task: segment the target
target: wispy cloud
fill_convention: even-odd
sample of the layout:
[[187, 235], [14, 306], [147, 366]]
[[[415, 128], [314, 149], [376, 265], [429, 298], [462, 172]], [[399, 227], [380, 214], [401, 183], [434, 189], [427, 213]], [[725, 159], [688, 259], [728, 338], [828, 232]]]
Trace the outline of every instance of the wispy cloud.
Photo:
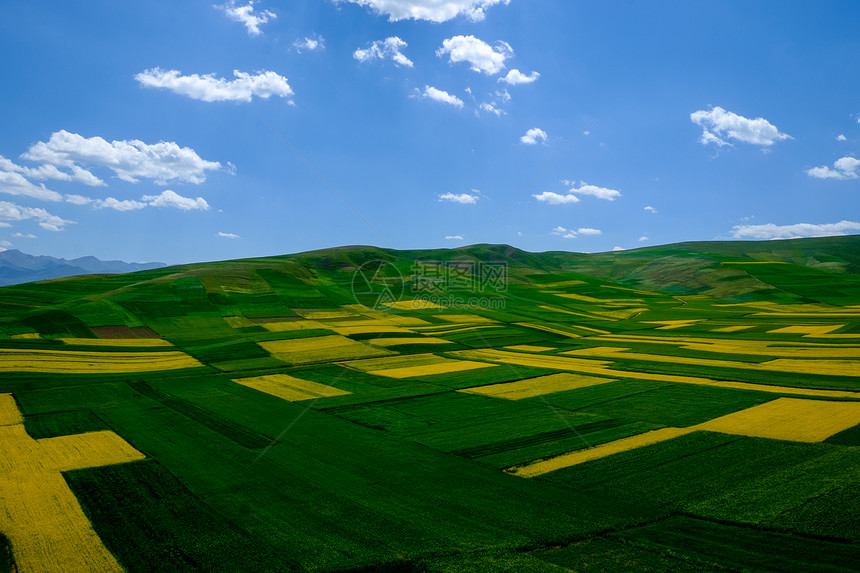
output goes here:
[[315, 51], [319, 50], [321, 51], [325, 49], [325, 40], [321, 35], [317, 34], [312, 36], [308, 36], [298, 39], [293, 43], [293, 47], [298, 54], [306, 51]]
[[182, 196], [171, 190], [166, 190], [157, 195], [145, 195], [139, 200], [119, 200], [113, 197], [93, 201], [94, 207], [100, 209], [108, 208], [120, 211], [129, 211], [142, 209], [148, 207], [154, 207], [173, 208], [185, 211], [196, 210], [209, 210], [210, 206], [202, 197], [192, 198]]
[[289, 99], [294, 93], [288, 82], [287, 78], [272, 71], [260, 71], [254, 75], [237, 70], [233, 72], [235, 79], [216, 78], [213, 74], [200, 75], [196, 74], [183, 75], [177, 70], [163, 70], [159, 68], [152, 68], [135, 75], [135, 79], [144, 87], [167, 89], [173, 92], [193, 99], [208, 102], [225, 101], [250, 102], [254, 96], [265, 99], [274, 96]]
[[649, 212], [653, 214], [655, 214], [659, 211], [657, 209], [652, 206], [649, 205], [644, 207], [644, 210]]
[[461, 241], [465, 238], [461, 235], [447, 235], [446, 237], [445, 235], [445, 240], [452, 240]]
[[257, 13], [254, 8], [254, 0], [249, 0], [248, 4], [241, 6], [236, 6], [235, 0], [232, 0], [226, 4], [216, 7], [220, 9], [232, 20], [244, 24], [250, 36], [257, 36], [263, 34], [259, 26], [277, 18], [276, 14], [269, 10], [264, 10]]
[[860, 223], [844, 220], [836, 223], [819, 224], [803, 223], [788, 225], [765, 224], [761, 225], [739, 225], [732, 228], [732, 237], [738, 239], [779, 239], [843, 235], [855, 232], [860, 232]]
[[598, 229], [586, 227], [581, 227], [577, 229], [569, 229], [562, 226], [558, 226], [552, 230], [551, 234], [568, 239], [574, 239], [581, 235], [598, 235], [602, 234], [602, 231]]
[[35, 208], [18, 205], [10, 202], [0, 201], [0, 221], [12, 221], [35, 220], [43, 228], [50, 231], [62, 231], [65, 225], [73, 224], [74, 221], [65, 220], [58, 216], [52, 214], [41, 208]]
[[426, 85], [423, 91], [415, 89], [417, 97], [421, 97], [454, 106], [454, 107], [461, 108], [464, 106], [464, 102], [459, 98], [443, 90], [440, 90], [432, 86]]
[[367, 62], [376, 59], [382, 60], [389, 59], [393, 61], [396, 65], [412, 68], [414, 64], [411, 60], [402, 53], [402, 49], [408, 46], [406, 42], [397, 36], [393, 36], [382, 40], [374, 41], [368, 48], [355, 50], [352, 57], [361, 62]]
[[239, 239], [240, 237], [239, 235], [232, 233], [219, 232], [215, 235], [218, 237], [232, 239]]
[[435, 22], [444, 22], [462, 15], [473, 21], [480, 21], [484, 19], [486, 9], [499, 4], [507, 5], [511, 0], [357, 0], [333, 0], [337, 3], [347, 2], [370, 8], [378, 14], [387, 16], [391, 22], [408, 19], [425, 20]]
[[768, 147], [781, 140], [792, 139], [789, 135], [780, 132], [775, 125], [763, 118], [750, 119], [736, 114], [719, 107], [715, 107], [707, 111], [701, 110], [694, 112], [690, 115], [691, 121], [704, 129], [699, 141], [704, 145], [713, 143], [720, 147], [733, 144], [727, 140], [733, 140]]
[[448, 192], [444, 194], [439, 195], [439, 201], [444, 202], [449, 202], [461, 204], [476, 204], [480, 198], [480, 194], [476, 190], [472, 190], [472, 193], [461, 193], [457, 194]]

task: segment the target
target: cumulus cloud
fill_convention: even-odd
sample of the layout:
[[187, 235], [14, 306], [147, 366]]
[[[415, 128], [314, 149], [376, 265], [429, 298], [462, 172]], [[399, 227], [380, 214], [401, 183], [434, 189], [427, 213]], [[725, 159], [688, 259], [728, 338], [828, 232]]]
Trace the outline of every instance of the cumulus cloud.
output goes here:
[[540, 73], [534, 71], [528, 75], [524, 74], [517, 69], [511, 69], [506, 76], [498, 78], [498, 82], [504, 82], [511, 85], [527, 84], [532, 83], [540, 77]]
[[839, 134], [836, 138], [836, 140], [842, 142], [847, 141], [847, 137], [843, 134]]
[[106, 184], [90, 172], [76, 165], [71, 166], [68, 172], [58, 169], [55, 165], [45, 164], [35, 167], [21, 166], [6, 158], [0, 155], [0, 171], [15, 173], [19, 174], [27, 178], [41, 180], [50, 179], [82, 183], [92, 186], [101, 186]]
[[443, 90], [440, 90], [432, 86], [426, 85], [423, 91], [416, 90], [418, 96], [454, 106], [461, 109], [464, 105], [464, 102], [459, 98]]
[[4, 193], [10, 195], [23, 196], [41, 200], [58, 202], [62, 200], [62, 195], [54, 191], [47, 189], [44, 184], [38, 185], [31, 182], [19, 173], [0, 170], [0, 193]]
[[825, 166], [815, 167], [805, 171], [809, 176], [822, 179], [837, 179], [842, 180], [858, 178], [858, 168], [860, 168], [860, 160], [849, 156], [845, 156], [834, 162], [835, 170]]
[[580, 200], [576, 195], [572, 194], [564, 195], [552, 192], [546, 191], [539, 194], [532, 195], [539, 201], [554, 205], [580, 202]]
[[76, 205], [84, 205], [89, 204], [94, 202], [94, 199], [84, 196], [76, 194], [64, 194], [64, 200], [69, 203]]
[[220, 169], [220, 163], [203, 160], [192, 148], [180, 147], [174, 142], [162, 142], [147, 144], [139, 140], [124, 140], [109, 142], [100, 137], [85, 138], [77, 134], [62, 130], [52, 134], [50, 141], [35, 143], [22, 157], [34, 161], [67, 168], [80, 164], [101, 166], [112, 170], [120, 180], [135, 183], [141, 178], [153, 179], [158, 184], [164, 185], [169, 181], [176, 180], [199, 184], [206, 180], [206, 171]]
[[692, 122], [702, 127], [703, 131], [700, 141], [703, 145], [713, 143], [720, 147], [733, 145], [728, 139], [768, 147], [781, 140], [792, 139], [789, 135], [782, 133], [772, 124], [764, 118], [749, 119], [719, 107], [715, 107], [709, 111], [701, 110], [691, 113], [690, 118]]
[[540, 141], [541, 142], [546, 142], [548, 138], [547, 133], [543, 130], [539, 128], [532, 128], [527, 131], [525, 135], [521, 136], [520, 141], [525, 144], [532, 145], [536, 144]]
[[[581, 195], [589, 195], [601, 199], [612, 201], [621, 196], [621, 193], [617, 190], [587, 184], [581, 180], [579, 188], [573, 187], [568, 192]], [[572, 185], [574, 183], [567, 181], [564, 183]]]
[[232, 20], [244, 24], [250, 36], [261, 35], [260, 25], [264, 24], [272, 20], [277, 18], [277, 15], [269, 10], [264, 10], [260, 12], [255, 12], [254, 6], [254, 0], [249, 0], [248, 4], [243, 6], [236, 6], [235, 0], [232, 0], [223, 6], [215, 6], [220, 9]]
[[461, 235], [447, 235], [446, 237], [445, 235], [445, 240], [454, 240], [461, 241], [465, 238]]
[[644, 207], [644, 210], [649, 212], [653, 214], [655, 214], [658, 212], [657, 209], [652, 206], [649, 205]]
[[52, 214], [41, 208], [24, 207], [10, 202], [0, 201], [0, 221], [20, 221], [32, 219], [38, 222], [39, 226], [47, 230], [54, 231], [62, 231], [65, 225], [74, 223], [74, 221], [65, 220], [58, 216]]
[[486, 9], [498, 4], [507, 5], [511, 0], [371, 0], [333, 0], [337, 2], [347, 2], [370, 8], [377, 14], [388, 16], [390, 22], [407, 19], [426, 20], [436, 22], [444, 22], [462, 15], [473, 21], [480, 21], [484, 19]]
[[393, 61], [397, 65], [409, 67], [413, 67], [413, 62], [403, 54], [401, 50], [409, 45], [396, 35], [382, 40], [374, 41], [369, 48], [355, 50], [352, 57], [361, 62], [367, 62], [376, 59], [384, 60], [389, 59]]
[[135, 75], [135, 79], [144, 87], [168, 89], [173, 92], [193, 99], [207, 102], [224, 101], [250, 102], [254, 96], [266, 99], [274, 95], [283, 98], [290, 98], [294, 93], [286, 78], [272, 71], [259, 71], [255, 75], [237, 70], [233, 72], [235, 79], [216, 78], [214, 74], [198, 75], [199, 74], [183, 75], [177, 70], [163, 70], [159, 68], [152, 68]]
[[552, 230], [551, 234], [569, 239], [574, 239], [581, 235], [598, 235], [602, 234], [602, 231], [598, 229], [585, 227], [581, 227], [575, 230], [566, 228], [561, 226], [558, 226]]
[[472, 190], [472, 193], [464, 193], [456, 194], [451, 192], [439, 195], [439, 201], [446, 202], [444, 201], [461, 204], [476, 204], [480, 198], [479, 194], [476, 190]]
[[232, 233], [219, 232], [215, 235], [218, 237], [232, 239], [236, 239], [240, 238], [240, 236], [236, 234]]
[[614, 246], [612, 250], [614, 252], [622, 251], [626, 250], [624, 248], [619, 246]]
[[23, 233], [17, 232], [12, 235], [12, 236], [18, 238], [34, 239], [38, 237], [37, 236], [33, 234], [29, 233], [25, 234]]
[[144, 202], [133, 200], [119, 200], [113, 197], [108, 197], [105, 199], [95, 201], [95, 207], [99, 209], [108, 208], [120, 211], [128, 211], [146, 208], [148, 204]]
[[737, 225], [732, 228], [732, 237], [738, 239], [748, 238], [753, 239], [780, 239], [842, 235], [860, 232], [860, 223], [844, 220], [836, 223], [819, 224], [801, 223], [790, 225], [765, 224], [761, 225]]
[[465, 36], [459, 35], [444, 40], [442, 47], [436, 51], [436, 55], [441, 57], [447, 54], [451, 63], [467, 62], [472, 70], [490, 75], [500, 72], [505, 66], [505, 59], [513, 54], [513, 50], [509, 44], [500, 41], [494, 47], [473, 36]]
[[141, 198], [149, 205], [155, 207], [161, 207], [174, 208], [186, 211], [193, 210], [209, 210], [210, 207], [206, 201], [201, 197], [194, 198], [184, 197], [171, 190], [165, 190], [158, 195], [146, 195]]
[[325, 40], [321, 35], [317, 34], [312, 37], [308, 36], [295, 40], [293, 46], [297, 53], [301, 53], [305, 51], [325, 50]]

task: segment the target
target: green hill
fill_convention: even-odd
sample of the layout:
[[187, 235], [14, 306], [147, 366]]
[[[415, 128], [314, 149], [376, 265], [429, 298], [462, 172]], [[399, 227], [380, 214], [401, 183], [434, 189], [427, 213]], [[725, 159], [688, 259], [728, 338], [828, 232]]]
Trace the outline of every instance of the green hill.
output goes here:
[[125, 274], [79, 276], [0, 288], [0, 523], [0, 571], [54, 570], [405, 572], [506, 571], [854, 571], [860, 554], [860, 236], [782, 241], [686, 243], [611, 253], [526, 252], [507, 245], [475, 245], [456, 249], [400, 250], [352, 246], [282, 256], [175, 266]]

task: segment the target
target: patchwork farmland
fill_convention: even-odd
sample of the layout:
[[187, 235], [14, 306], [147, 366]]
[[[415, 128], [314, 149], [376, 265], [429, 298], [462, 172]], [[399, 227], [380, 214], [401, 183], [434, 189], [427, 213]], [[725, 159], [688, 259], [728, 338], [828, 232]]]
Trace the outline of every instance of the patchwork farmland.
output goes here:
[[408, 251], [353, 247], [276, 257], [189, 265], [125, 274], [67, 278], [0, 288], [0, 572], [77, 571], [413, 571], [857, 571], [860, 565], [860, 236], [768, 242], [690, 243], [608, 254], [529, 253], [505, 246], [481, 245], [452, 250]]

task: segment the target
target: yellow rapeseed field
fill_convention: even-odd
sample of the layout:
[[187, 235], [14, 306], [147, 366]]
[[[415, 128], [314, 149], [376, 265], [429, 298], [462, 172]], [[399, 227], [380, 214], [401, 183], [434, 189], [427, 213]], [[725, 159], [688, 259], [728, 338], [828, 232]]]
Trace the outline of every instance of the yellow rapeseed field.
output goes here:
[[690, 319], [686, 320], [675, 320], [653, 321], [642, 321], [646, 324], [656, 324], [661, 326], [657, 327], [656, 330], [665, 330], [681, 328], [691, 326], [703, 321], [703, 319]]
[[508, 468], [506, 472], [522, 477], [535, 477], [543, 474], [626, 451], [636, 449], [678, 437], [693, 432], [693, 428], [673, 428], [669, 427], [647, 432], [596, 446], [592, 448], [582, 449], [567, 453], [551, 458], [524, 465]]
[[97, 346], [140, 348], [165, 347], [172, 347], [173, 345], [166, 340], [155, 338], [125, 338], [119, 339], [91, 338], [62, 338], [63, 343], [68, 345], [85, 346]]
[[28, 372], [77, 374], [82, 373], [104, 374], [113, 373], [131, 373], [169, 370], [204, 366], [191, 356], [179, 351], [149, 352], [48, 350], [36, 349], [0, 349], [0, 372]]
[[233, 379], [235, 383], [275, 396], [284, 400], [292, 402], [316, 398], [350, 394], [350, 392], [315, 382], [301, 379], [284, 374], [269, 375], [245, 378]]
[[444, 314], [440, 315], [436, 315], [435, 317], [449, 322], [461, 324], [490, 323], [497, 323], [498, 321], [482, 316], [471, 314]]
[[576, 334], [568, 331], [557, 328], [552, 327], [541, 324], [520, 322], [514, 323], [518, 326], [522, 326], [535, 329], [553, 333], [562, 335], [567, 337], [574, 338], [581, 338], [581, 335]]
[[11, 339], [38, 339], [42, 336], [37, 332], [30, 332], [24, 333], [11, 335]]
[[386, 338], [379, 338], [366, 341], [376, 346], [381, 346], [385, 347], [398, 345], [421, 344], [451, 344], [451, 342], [447, 340], [439, 338], [426, 336], [420, 337], [408, 337]]
[[557, 373], [518, 381], [480, 386], [458, 390], [461, 392], [482, 395], [513, 400], [518, 400], [548, 394], [581, 388], [616, 381], [610, 378], [602, 378], [570, 373]]
[[804, 442], [820, 442], [839, 432], [860, 424], [860, 402], [848, 402], [813, 400], [790, 398], [780, 398], [763, 404], [711, 420], [695, 427], [697, 429], [738, 435]]
[[386, 306], [400, 310], [415, 310], [438, 309], [445, 309], [446, 307], [424, 299], [414, 299], [412, 300], [403, 300], [392, 303], [385, 303]]
[[306, 319], [315, 320], [319, 320], [341, 318], [347, 318], [356, 317], [356, 314], [348, 310], [326, 310], [296, 309], [295, 312], [300, 316]]
[[594, 338], [598, 340], [628, 343], [643, 343], [675, 346], [691, 350], [731, 355], [735, 354], [758, 356], [801, 358], [860, 358], [860, 345], [837, 344], [793, 341], [789, 343], [779, 341], [707, 338], [655, 336], [639, 335], [607, 335]]
[[382, 348], [378, 348], [338, 335], [322, 336], [284, 340], [264, 341], [257, 343], [273, 356], [290, 364], [299, 364], [359, 359], [360, 358], [388, 355], [392, 353]]
[[754, 325], [734, 325], [730, 326], [722, 327], [711, 330], [714, 332], [727, 332], [727, 333], [740, 331], [749, 329], [754, 327]]
[[464, 360], [455, 360], [438, 356], [434, 354], [427, 353], [413, 355], [351, 361], [345, 364], [350, 367], [371, 374], [399, 379], [436, 374], [456, 372], [492, 367], [498, 365]]
[[19, 411], [10, 394], [0, 394], [0, 529], [10, 542], [14, 561], [19, 572], [88, 573], [120, 573], [124, 570], [101, 541], [60, 472], [144, 459], [143, 455], [113, 432], [96, 432], [72, 436], [35, 440], [26, 433]]
[[263, 323], [259, 325], [272, 332], [285, 332], [307, 330], [327, 330], [330, 328], [318, 321], [310, 320], [296, 320], [294, 321], [290, 321]]
[[465, 350], [452, 352], [451, 354], [466, 359], [484, 360], [492, 362], [513, 364], [525, 366], [532, 366], [611, 377], [701, 385], [785, 394], [835, 398], [853, 398], [860, 399], [860, 392], [798, 388], [762, 384], [717, 380], [699, 377], [617, 370], [609, 367], [610, 362], [581, 358], [572, 358], [568, 356], [537, 355], [518, 352], [508, 352], [496, 350]]
[[535, 346], [529, 345], [515, 345], [513, 346], [508, 346], [504, 347], [505, 349], [518, 351], [533, 352], [542, 352], [554, 350], [556, 349], [552, 347]]

